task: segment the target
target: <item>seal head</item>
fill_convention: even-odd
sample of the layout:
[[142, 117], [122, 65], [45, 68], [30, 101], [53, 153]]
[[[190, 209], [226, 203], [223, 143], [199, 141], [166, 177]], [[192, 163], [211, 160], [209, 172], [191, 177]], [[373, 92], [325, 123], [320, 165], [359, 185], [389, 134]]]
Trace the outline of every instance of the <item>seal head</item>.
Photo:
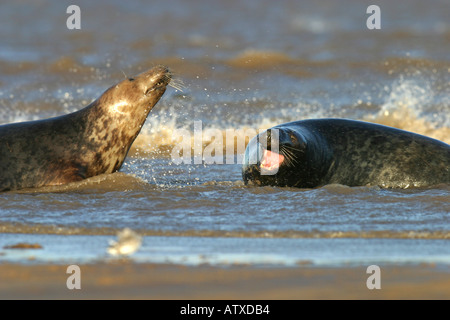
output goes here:
[[322, 174], [321, 170], [314, 172], [309, 167], [317, 167], [319, 163], [323, 163], [323, 169], [329, 161], [326, 152], [315, 152], [318, 141], [307, 133], [290, 126], [277, 126], [263, 132], [252, 139], [249, 143], [245, 151], [242, 171], [244, 183], [249, 184], [279, 186], [295, 186], [299, 185], [311, 187], [319, 183]]

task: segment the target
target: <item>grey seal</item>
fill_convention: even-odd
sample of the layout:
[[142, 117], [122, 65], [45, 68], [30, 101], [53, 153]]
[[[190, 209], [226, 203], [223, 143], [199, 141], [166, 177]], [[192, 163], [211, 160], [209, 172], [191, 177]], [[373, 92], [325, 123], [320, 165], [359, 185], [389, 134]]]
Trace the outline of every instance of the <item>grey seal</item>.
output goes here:
[[304, 188], [314, 188], [329, 184], [340, 184], [350, 186], [376, 186], [387, 188], [426, 187], [450, 182], [450, 146], [438, 140], [410, 132], [382, 125], [357, 120], [327, 118], [296, 121], [278, 125], [259, 134], [250, 141], [245, 151], [242, 169], [243, 181], [248, 184], [295, 187]]
[[7, 124], [0, 126], [0, 191], [13, 190], [53, 185], [60, 185], [80, 180], [101, 174], [112, 173], [120, 169], [131, 145], [139, 133], [149, 113], [163, 95], [172, 77], [169, 69], [163, 66], [157, 66], [134, 77], [128, 78], [114, 85], [108, 89], [96, 100], [81, 110], [68, 114], [52, 118], [34, 121]]

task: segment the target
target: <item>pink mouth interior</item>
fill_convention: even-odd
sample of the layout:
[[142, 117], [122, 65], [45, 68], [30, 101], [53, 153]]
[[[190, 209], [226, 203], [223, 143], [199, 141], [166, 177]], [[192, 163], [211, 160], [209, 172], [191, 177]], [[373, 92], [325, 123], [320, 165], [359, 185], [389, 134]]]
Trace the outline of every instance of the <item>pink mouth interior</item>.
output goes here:
[[264, 150], [263, 159], [262, 157], [261, 166], [262, 167], [268, 170], [272, 170], [280, 167], [281, 164], [284, 160], [284, 156], [274, 152], [272, 152], [268, 150]]

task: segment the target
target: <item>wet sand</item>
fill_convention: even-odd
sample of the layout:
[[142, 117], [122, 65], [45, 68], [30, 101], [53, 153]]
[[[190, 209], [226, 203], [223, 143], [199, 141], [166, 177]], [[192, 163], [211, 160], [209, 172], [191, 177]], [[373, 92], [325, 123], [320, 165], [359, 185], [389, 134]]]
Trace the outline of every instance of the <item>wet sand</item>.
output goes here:
[[40, 265], [0, 264], [0, 299], [150, 299], [173, 300], [204, 299], [208, 300], [229, 299], [275, 300], [282, 299], [290, 300], [313, 299], [450, 299], [450, 272], [448, 268], [431, 265], [411, 266], [397, 266], [381, 267], [381, 289], [369, 290], [366, 285], [367, 278], [371, 275], [366, 274], [366, 267], [323, 268], [306, 266], [301, 266], [294, 268], [258, 268], [247, 266], [235, 266], [226, 268], [206, 266], [191, 267], [176, 265], [140, 264], [125, 262], [103, 263], [80, 265], [81, 273], [81, 290], [69, 290], [66, 286], [67, 278], [71, 275], [66, 273], [67, 265]]

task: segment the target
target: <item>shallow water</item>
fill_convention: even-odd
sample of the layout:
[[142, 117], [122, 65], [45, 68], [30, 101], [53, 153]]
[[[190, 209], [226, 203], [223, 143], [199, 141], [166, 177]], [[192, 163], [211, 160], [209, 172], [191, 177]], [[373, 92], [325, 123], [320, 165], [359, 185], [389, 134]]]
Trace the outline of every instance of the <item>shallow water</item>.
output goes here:
[[[225, 267], [240, 265], [247, 265], [260, 267], [337, 266], [353, 266], [379, 264], [383, 266], [392, 265], [399, 265], [432, 264], [442, 270], [446, 270], [450, 262], [448, 252], [440, 250], [447, 240], [363, 239], [292, 239], [280, 238], [268, 239], [256, 238], [252, 239], [229, 237], [193, 237], [185, 236], [177, 237], [155, 236], [145, 236], [141, 247], [132, 257], [133, 261], [141, 263], [154, 263], [194, 265], [206, 264], [214, 266]], [[98, 235], [66, 235], [0, 234], [0, 240], [7, 245], [14, 244], [18, 236], [28, 243], [40, 242], [42, 249], [5, 249], [5, 258], [8, 262], [49, 263], [66, 264], [123, 261], [128, 261], [127, 258], [111, 257], [105, 252], [111, 237]], [[395, 260], [391, 259], [394, 252], [396, 252]]]
[[[138, 1], [79, 2], [81, 13], [81, 30], [67, 30], [66, 3], [41, 0], [31, 3], [9, 1], [0, 6], [0, 123], [45, 118], [78, 110], [124, 77], [144, 70], [156, 64], [166, 64], [184, 84], [183, 92], [170, 87], [151, 113], [120, 172], [65, 186], [0, 193], [0, 246], [29, 241], [41, 243], [45, 251], [36, 250], [25, 254], [0, 248], [0, 259], [27, 262], [30, 254], [40, 261], [55, 261], [71, 259], [50, 244], [57, 241], [72, 253], [72, 259], [103, 259], [106, 255], [107, 239], [126, 226], [137, 231], [155, 245], [148, 249], [147, 240], [134, 257], [138, 261], [185, 263], [266, 263], [291, 265], [303, 261], [314, 264], [371, 263], [449, 263], [450, 214], [450, 185], [421, 189], [392, 190], [334, 185], [316, 189], [301, 189], [243, 186], [240, 164], [173, 164], [170, 151], [176, 143], [172, 138], [177, 129], [185, 129], [194, 136], [195, 121], [201, 121], [203, 129], [235, 130], [239, 140], [244, 138], [244, 129], [257, 130], [285, 122], [309, 118], [340, 117], [377, 122], [424, 134], [450, 143], [450, 7], [445, 0], [426, 2], [411, 0], [406, 2], [378, 1], [382, 15], [381, 30], [367, 30], [366, 25], [368, 2], [337, 1], [172, 1], [153, 3]], [[89, 245], [74, 250], [76, 236], [85, 236]], [[177, 252], [167, 250], [166, 246], [182, 243]]]

